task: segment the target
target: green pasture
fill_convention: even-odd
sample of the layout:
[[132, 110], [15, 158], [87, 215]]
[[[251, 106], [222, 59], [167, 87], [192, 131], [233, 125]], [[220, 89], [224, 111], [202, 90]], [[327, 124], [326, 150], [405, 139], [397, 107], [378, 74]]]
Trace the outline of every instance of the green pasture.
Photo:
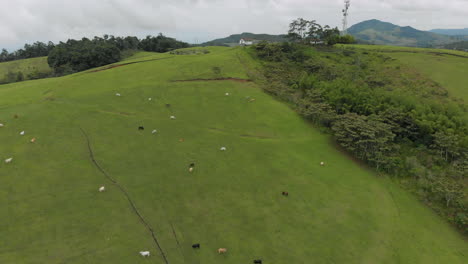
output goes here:
[[374, 45], [351, 45], [351, 47], [362, 49], [366, 49], [374, 51], [382, 52], [391, 57], [396, 59], [403, 64], [421, 73], [440, 84], [448, 90], [450, 96], [463, 99], [465, 103], [468, 102], [468, 86], [466, 81], [468, 76], [468, 52], [439, 49], [412, 48]]
[[28, 59], [18, 60], [0, 63], [0, 83], [4, 79], [6, 79], [6, 75], [10, 72], [16, 75], [18, 72], [22, 72], [24, 76], [24, 79], [30, 79], [27, 75], [50, 74], [52, 71], [47, 62], [47, 57], [39, 57], [35, 58]]
[[[375, 174], [337, 150], [331, 139], [302, 119], [287, 106], [264, 93], [255, 83], [228, 80], [175, 82], [181, 80], [228, 77], [247, 79], [246, 65], [254, 64], [242, 48], [214, 47], [205, 55], [137, 54], [125, 62], [146, 61], [96, 72], [89, 71], [63, 77], [0, 85], [0, 143], [0, 263], [165, 263], [148, 230], [134, 212], [124, 193], [101, 173], [91, 159], [84, 131], [88, 135], [96, 163], [123, 187], [148, 225], [152, 228], [169, 264], [226, 264], [253, 263], [253, 259], [262, 259], [264, 264], [373, 263], [467, 263], [468, 244], [457, 232], [434, 213], [391, 181]], [[149, 249], [151, 256], [145, 259], [137, 252]], [[229, 251], [223, 255], [216, 253], [221, 246]], [[193, 250], [192, 243], [201, 243], [201, 249]], [[194, 172], [188, 172], [189, 163], [195, 163]], [[97, 192], [100, 186], [106, 186], [106, 192]], [[2, 161], [13, 156], [11, 164]], [[280, 194], [284, 191], [289, 192], [288, 198]]]

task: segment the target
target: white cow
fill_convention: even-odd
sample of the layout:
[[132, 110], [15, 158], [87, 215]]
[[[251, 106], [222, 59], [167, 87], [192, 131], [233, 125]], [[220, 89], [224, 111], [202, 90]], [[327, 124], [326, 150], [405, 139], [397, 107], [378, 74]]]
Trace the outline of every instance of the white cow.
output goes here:
[[170, 119], [176, 119], [176, 117], [174, 116], [170, 116]]
[[221, 151], [225, 151], [226, 149], [226, 147], [221, 147], [220, 149]]
[[157, 132], [157, 130], [155, 128], [152, 132], [152, 134], [158, 133]]
[[149, 101], [153, 100], [151, 99], [153, 98], [148, 98]]
[[5, 163], [10, 163], [13, 159], [14, 158], [9, 158], [5, 160]]
[[121, 94], [120, 93], [116, 93], [116, 96], [121, 96]]
[[141, 251], [139, 252], [141, 256], [145, 257], [149, 257], [150, 256], [150, 252], [148, 251]]
[[99, 189], [99, 192], [104, 192], [105, 190], [105, 186], [101, 186]]
[[189, 170], [189, 172], [193, 172], [193, 167], [190, 167]]
[[225, 93], [226, 97], [227, 96], [231, 95], [229, 93]]
[[20, 134], [20, 135], [24, 135], [25, 133], [25, 131], [21, 131]]
[[319, 165], [324, 166], [325, 163], [323, 161], [319, 163], [321, 164]]
[[4, 127], [4, 124], [0, 123], [0, 127]]

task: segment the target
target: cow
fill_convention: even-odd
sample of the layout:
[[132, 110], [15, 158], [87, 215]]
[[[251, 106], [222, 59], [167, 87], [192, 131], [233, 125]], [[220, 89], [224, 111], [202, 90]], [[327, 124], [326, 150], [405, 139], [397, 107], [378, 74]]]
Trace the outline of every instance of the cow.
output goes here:
[[121, 96], [121, 94], [120, 93], [116, 93], [116, 96]]
[[288, 196], [290, 194], [287, 192], [283, 191], [282, 194], [284, 196]]
[[157, 132], [157, 130], [155, 128], [152, 132], [152, 134], [158, 133]]
[[139, 252], [141, 256], [145, 257], [149, 257], [150, 256], [150, 252], [148, 251], [141, 251]]
[[262, 264], [262, 260], [260, 259], [256, 259], [258, 260], [254, 260], [253, 263], [256, 264]]
[[0, 123], [0, 127], [4, 127], [4, 124]]
[[104, 192], [105, 190], [105, 186], [101, 186], [99, 189], [99, 192]]
[[25, 131], [21, 131], [20, 134], [21, 135], [25, 135]]
[[5, 160], [5, 163], [11, 163], [11, 162], [13, 159], [14, 158], [9, 158]]
[[219, 254], [223, 254], [227, 252], [227, 249], [225, 248], [219, 248], [218, 251]]
[[200, 248], [200, 244], [198, 243], [194, 244], [192, 246], [193, 249], [199, 249]]
[[138, 129], [139, 130], [144, 130], [144, 127], [143, 126], [139, 126]]
[[174, 116], [170, 116], [170, 120], [171, 119], [173, 120], [177, 118]]
[[225, 151], [226, 149], [226, 147], [221, 147], [220, 149], [221, 151]]
[[324, 166], [325, 163], [323, 161], [319, 163], [321, 164], [319, 165]]
[[30, 141], [31, 143], [35, 143], [36, 142], [36, 138], [32, 138]]

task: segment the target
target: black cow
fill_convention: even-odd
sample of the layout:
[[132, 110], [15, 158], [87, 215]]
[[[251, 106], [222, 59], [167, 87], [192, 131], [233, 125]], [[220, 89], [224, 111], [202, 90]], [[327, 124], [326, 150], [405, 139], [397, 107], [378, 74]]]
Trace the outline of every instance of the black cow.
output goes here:
[[166, 107], [170, 108], [171, 106], [171, 104], [166, 104]]
[[282, 194], [284, 196], [288, 196], [290, 194], [287, 192], [283, 191]]
[[198, 242], [197, 244], [193, 244], [192, 247], [193, 249], [197, 249], [198, 248], [199, 249], [200, 248], [200, 244]]
[[139, 130], [144, 130], [144, 127], [143, 126], [139, 126], [138, 129]]
[[253, 263], [258, 264], [262, 264], [262, 260], [258, 259], [256, 260], [254, 260]]
[[195, 165], [195, 163], [192, 163], [188, 166], [190, 167], [194, 167]]

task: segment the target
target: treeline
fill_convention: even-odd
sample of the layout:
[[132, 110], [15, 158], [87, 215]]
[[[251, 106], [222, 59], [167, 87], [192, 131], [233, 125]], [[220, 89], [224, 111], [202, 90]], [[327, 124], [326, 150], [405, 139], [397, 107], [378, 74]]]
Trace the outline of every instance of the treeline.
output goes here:
[[251, 53], [263, 61], [266, 91], [292, 104], [297, 112], [309, 120], [327, 129], [342, 147], [380, 172], [393, 175], [403, 182], [422, 198], [427, 204], [458, 226], [463, 232], [468, 233], [468, 216], [466, 194], [466, 182], [468, 171], [468, 114], [466, 106], [448, 98], [446, 90], [436, 83], [405, 70], [390, 58], [380, 54], [344, 48], [323, 47], [315, 48], [295, 43], [272, 44], [262, 43], [251, 48]]
[[327, 25], [323, 26], [319, 24], [314, 20], [306, 20], [302, 18], [297, 19], [292, 21], [289, 25], [289, 29], [287, 37], [294, 42], [306, 44], [322, 44], [333, 45], [338, 43], [345, 44], [350, 44], [355, 42], [354, 36], [348, 35], [341, 36], [339, 31], [337, 27], [333, 28]]
[[157, 36], [148, 36], [141, 40], [136, 37], [127, 37], [123, 38], [105, 35], [103, 38], [97, 37], [90, 39], [84, 38], [80, 40], [69, 40], [66, 42], [60, 42], [50, 53], [48, 57], [48, 63], [54, 70], [57, 75], [61, 75], [76, 72], [117, 62], [121, 59], [121, 52], [128, 50], [140, 50], [156, 52], [165, 52], [190, 46], [188, 44], [160, 34]]
[[53, 42], [48, 42], [48, 44], [41, 42], [36, 42], [32, 44], [25, 44], [23, 48], [13, 52], [9, 53], [6, 49], [2, 49], [1, 53], [0, 54], [0, 62], [12, 61], [15, 60], [31, 58], [46, 56], [48, 56], [49, 53], [55, 46]]
[[[102, 37], [95, 37], [91, 39], [85, 38], [78, 40], [69, 39], [65, 42], [61, 42], [57, 44], [50, 42], [47, 44], [41, 42], [37, 42], [31, 45], [27, 44], [21, 49], [11, 53], [4, 49], [0, 55], [0, 62], [31, 58], [43, 56], [48, 56], [48, 64], [54, 71], [54, 76], [58, 76], [71, 73], [85, 70], [90, 68], [97, 67], [107, 64], [114, 63], [120, 60], [123, 52], [141, 50], [155, 52], [165, 52], [181, 48], [189, 47], [188, 43], [182, 42], [172, 38], [160, 34], [157, 36], [148, 36], [142, 39], [133, 36], [121, 37], [117, 37], [106, 35]], [[22, 78], [8, 78], [8, 80], [22, 80]], [[22, 73], [11, 73], [19, 76]]]

